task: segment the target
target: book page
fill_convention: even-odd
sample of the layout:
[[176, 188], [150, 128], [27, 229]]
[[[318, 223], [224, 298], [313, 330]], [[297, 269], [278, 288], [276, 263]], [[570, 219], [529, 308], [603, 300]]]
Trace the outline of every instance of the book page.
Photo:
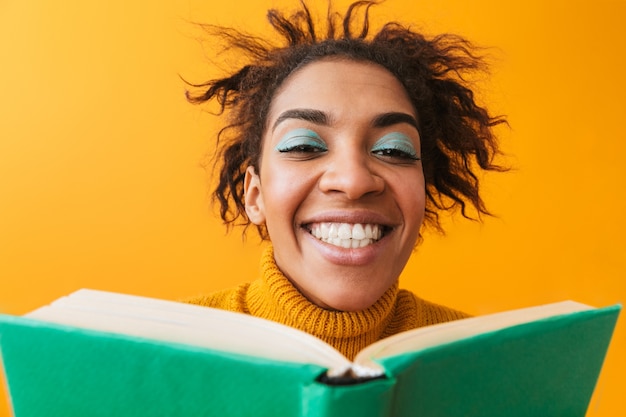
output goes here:
[[80, 290], [70, 295], [59, 299], [50, 305], [31, 312], [24, 317], [89, 329], [203, 347], [228, 352], [282, 361], [319, 365], [328, 368], [344, 368], [350, 365], [350, 361], [329, 345], [317, 338], [299, 330], [273, 322], [248, 315], [211, 308], [143, 297], [90, 290]]
[[495, 331], [517, 325], [564, 314], [593, 309], [589, 306], [571, 301], [564, 301], [556, 303], [519, 309], [464, 319], [424, 327], [397, 334], [374, 343], [362, 350], [355, 359], [355, 363], [367, 368], [374, 367], [377, 359], [399, 355], [403, 353], [420, 350], [444, 344], [485, 333]]

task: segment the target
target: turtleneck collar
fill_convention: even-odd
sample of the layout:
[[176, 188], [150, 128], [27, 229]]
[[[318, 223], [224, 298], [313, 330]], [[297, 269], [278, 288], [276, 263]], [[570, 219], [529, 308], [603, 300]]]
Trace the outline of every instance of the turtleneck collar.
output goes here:
[[333, 311], [324, 309], [312, 303], [300, 293], [278, 268], [274, 259], [273, 248], [270, 244], [262, 255], [260, 268], [261, 278], [251, 284], [246, 297], [247, 304], [250, 314], [287, 325], [309, 333], [333, 345], [351, 360], [360, 349], [380, 339], [384, 335], [386, 327], [389, 325], [395, 309], [398, 292], [398, 287], [397, 283], [387, 290], [377, 302], [365, 310], [350, 312]]

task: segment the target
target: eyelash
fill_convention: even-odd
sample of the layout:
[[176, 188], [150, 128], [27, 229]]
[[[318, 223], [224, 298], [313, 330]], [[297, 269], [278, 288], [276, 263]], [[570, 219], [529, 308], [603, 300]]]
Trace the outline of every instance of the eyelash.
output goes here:
[[305, 154], [310, 153], [320, 153], [328, 151], [326, 147], [319, 144], [294, 144], [294, 145], [283, 148], [278, 149], [278, 152], [283, 153], [301, 153]]
[[420, 159], [410, 139], [403, 134], [397, 132], [393, 132], [384, 136], [375, 143], [371, 152], [379, 157], [396, 159], [408, 161], [419, 161]]
[[393, 148], [384, 148], [380, 149], [372, 150], [372, 153], [376, 155], [389, 158], [393, 158], [404, 159], [414, 161], [419, 161], [421, 158], [416, 155], [412, 152], [410, 152], [400, 149], [391, 147]]
[[326, 152], [328, 149], [321, 137], [315, 132], [304, 128], [296, 129], [284, 136], [276, 147], [276, 150], [281, 153], [290, 153], [299, 156], [304, 156]]
[[[307, 133], [309, 129], [301, 129], [305, 132], [289, 136], [276, 146], [276, 150], [280, 153], [289, 153], [303, 156], [308, 156], [313, 157], [317, 154], [328, 152], [327, 146], [319, 136], [313, 132]], [[402, 136], [400, 139], [396, 139], [397, 133], [391, 133], [380, 139], [372, 148], [371, 153], [378, 157], [386, 159], [393, 159], [412, 162], [421, 160], [410, 142]]]

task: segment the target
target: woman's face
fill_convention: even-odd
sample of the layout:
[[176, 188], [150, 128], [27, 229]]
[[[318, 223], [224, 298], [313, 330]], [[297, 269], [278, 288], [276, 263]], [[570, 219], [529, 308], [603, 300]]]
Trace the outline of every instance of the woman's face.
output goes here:
[[259, 173], [250, 167], [246, 173], [245, 188], [246, 211], [252, 223], [265, 225], [274, 248], [275, 259], [279, 268], [305, 297], [322, 308], [345, 311], [362, 310], [374, 304], [398, 278], [416, 244], [425, 209], [425, 187], [420, 154], [420, 139], [417, 128], [417, 115], [401, 83], [387, 70], [375, 64], [347, 60], [325, 59], [309, 64], [291, 75], [278, 90], [270, 107], [265, 131]]

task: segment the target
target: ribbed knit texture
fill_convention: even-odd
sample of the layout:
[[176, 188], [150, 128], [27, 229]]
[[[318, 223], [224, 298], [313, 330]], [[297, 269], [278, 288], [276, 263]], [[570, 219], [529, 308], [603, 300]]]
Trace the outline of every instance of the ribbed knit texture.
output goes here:
[[261, 278], [250, 283], [231, 289], [187, 300], [190, 303], [244, 313], [274, 321], [302, 330], [324, 340], [350, 359], [366, 346], [380, 339], [411, 329], [467, 317], [464, 313], [428, 302], [405, 290], [399, 290], [397, 283], [388, 289], [376, 303], [365, 310], [354, 312], [342, 312], [326, 310], [308, 301], [279, 270], [274, 260], [273, 249], [270, 245], [264, 252], [261, 259]]

